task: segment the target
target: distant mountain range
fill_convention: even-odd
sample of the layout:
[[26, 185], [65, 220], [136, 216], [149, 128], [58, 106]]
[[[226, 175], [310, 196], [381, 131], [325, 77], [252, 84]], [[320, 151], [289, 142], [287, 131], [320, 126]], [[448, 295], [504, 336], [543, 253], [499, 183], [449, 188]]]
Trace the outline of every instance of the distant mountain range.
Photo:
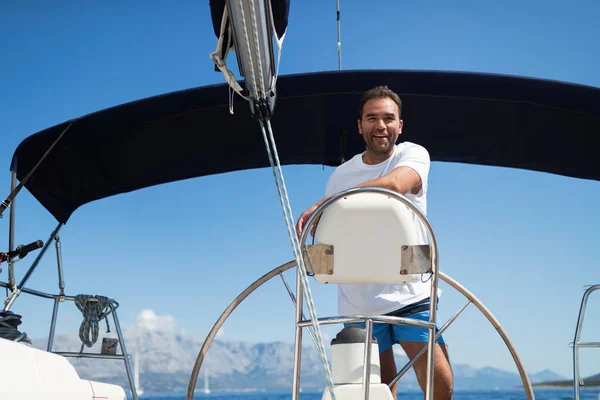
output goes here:
[[[573, 380], [555, 380], [549, 379], [539, 383], [532, 386], [537, 387], [573, 387]], [[583, 378], [585, 384], [581, 387], [600, 387], [600, 373], [595, 375]]]
[[[204, 369], [209, 370], [210, 391], [253, 390], [285, 390], [291, 388], [293, 369], [293, 344], [279, 342], [254, 344], [237, 341], [215, 340], [210, 348], [196, 384], [197, 391], [203, 388]], [[139, 352], [140, 368], [140, 382], [145, 392], [186, 392], [193, 366], [204, 339], [199, 337], [147, 328], [142, 326], [132, 326], [124, 330], [127, 349], [130, 354]], [[513, 388], [522, 385], [518, 374], [489, 367], [477, 369], [466, 365], [452, 365], [455, 378], [455, 389], [480, 390]], [[70, 359], [82, 378], [118, 384], [128, 389], [128, 381], [122, 360]], [[305, 390], [322, 390], [325, 386], [324, 372], [317, 352], [311, 342], [302, 352], [301, 387]], [[56, 335], [54, 345], [54, 351], [79, 351], [81, 344], [77, 333], [66, 335]], [[529, 375], [532, 383], [565, 380], [565, 378], [548, 370]], [[418, 390], [418, 383], [411, 369], [399, 382], [399, 390]], [[86, 348], [85, 352], [99, 352], [103, 331], [100, 338], [91, 350]], [[34, 340], [34, 347], [46, 349], [46, 340]], [[407, 361], [406, 356], [396, 355], [398, 365], [404, 365]]]

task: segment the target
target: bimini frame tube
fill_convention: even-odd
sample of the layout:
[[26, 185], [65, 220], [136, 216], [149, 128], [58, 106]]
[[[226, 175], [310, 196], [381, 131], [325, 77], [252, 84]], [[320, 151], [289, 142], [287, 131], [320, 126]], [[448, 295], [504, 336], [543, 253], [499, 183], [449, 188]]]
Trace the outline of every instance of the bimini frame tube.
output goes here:
[[55, 229], [51, 234], [49, 238], [42, 249], [38, 254], [36, 258], [26, 273], [16, 289], [12, 291], [11, 295], [5, 300], [5, 304], [4, 311], [8, 311], [16, 299], [27, 282], [31, 275], [38, 265], [52, 241], [62, 226], [62, 223], [59, 223]]
[[[301, 245], [305, 243], [308, 234], [313, 224], [321, 215], [327, 207], [340, 198], [347, 197], [363, 193], [377, 193], [389, 196], [399, 201], [416, 214], [421, 223], [425, 226], [430, 242], [431, 277], [432, 281], [430, 296], [430, 322], [432, 326], [428, 327], [429, 331], [429, 335], [427, 347], [427, 377], [425, 393], [425, 400], [433, 400], [434, 380], [434, 352], [437, 303], [438, 273], [438, 250], [437, 241], [432, 227], [424, 213], [404, 196], [390, 190], [374, 187], [361, 187], [359, 188], [354, 188], [338, 193], [322, 203], [308, 219], [301, 235], [300, 242]], [[300, 390], [295, 381], [293, 391], [293, 395]], [[369, 362], [369, 360], [364, 359], [365, 367]], [[297, 307], [301, 307], [301, 302], [297, 302]], [[291, 400], [297, 400], [297, 396], [293, 396]], [[299, 359], [294, 362], [299, 365]], [[297, 347], [302, 345], [295, 344]], [[301, 321], [297, 320], [297, 324]]]
[[58, 296], [54, 298], [53, 312], [49, 331], [47, 347], [47, 351], [52, 351], [54, 341], [56, 325], [57, 320], [58, 310], [60, 302], [64, 301], [64, 294]]
[[[8, 250], [13, 252], [15, 245], [15, 213], [14, 200], [13, 202], [13, 206], [11, 207], [9, 219], [9, 239]], [[12, 292], [16, 292], [14, 269], [14, 263], [9, 260], [8, 265], [8, 283], [10, 288]], [[11, 174], [11, 187], [10, 189], [12, 193], [16, 186], [16, 172], [13, 171]]]
[[54, 238], [56, 251], [58, 274], [59, 295], [54, 298], [54, 302], [53, 313], [50, 327], [47, 351], [51, 351], [53, 344], [57, 319], [59, 304], [64, 301], [65, 291], [64, 292], [65, 286], [63, 277], [62, 264], [61, 248], [60, 239], [57, 233]]
[[[75, 120], [71, 120], [60, 134], [54, 141], [34, 166], [21, 181], [18, 185], [16, 184], [17, 178], [17, 171], [11, 171], [11, 190], [7, 198], [0, 203], [0, 218], [2, 218], [4, 211], [11, 206], [9, 226], [9, 251], [14, 250], [14, 235], [15, 231], [14, 216], [14, 203], [17, 195], [44, 160], [49, 155], [56, 145], [73, 124]], [[12, 292], [10, 297], [5, 300], [5, 304], [4, 311], [8, 311], [16, 298], [19, 294], [19, 290], [24, 286], [24, 281], [18, 288], [15, 286], [14, 263], [9, 262], [9, 283], [9, 288]], [[36, 260], [35, 265], [39, 262], [40, 256]], [[27, 272], [30, 274], [34, 267]], [[46, 250], [47, 246], [45, 246], [42, 253]]]
[[56, 255], [57, 259], [58, 277], [58, 283], [59, 287], [60, 295], [64, 295], [65, 293], [65, 285], [63, 275], [62, 260], [61, 247], [60, 238], [57, 233], [54, 238], [55, 243]]
[[11, 187], [11, 191], [9, 195], [5, 200], [0, 203], [0, 218], [2, 218], [4, 211], [11, 206], [14, 200], [20, 191], [24, 186], [33, 174], [56, 145], [73, 124], [75, 120], [71, 120], [66, 127], [57, 138], [50, 146], [38, 161], [34, 167], [30, 170], [17, 186]]

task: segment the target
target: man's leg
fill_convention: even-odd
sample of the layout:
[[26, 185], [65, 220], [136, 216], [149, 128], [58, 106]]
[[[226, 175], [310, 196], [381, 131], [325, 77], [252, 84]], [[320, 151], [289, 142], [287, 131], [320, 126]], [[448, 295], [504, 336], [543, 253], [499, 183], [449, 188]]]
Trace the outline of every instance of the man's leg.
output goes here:
[[[397, 368], [395, 362], [393, 353], [393, 349], [391, 347], [386, 350], [380, 353], [380, 371], [381, 379], [382, 383], [389, 385], [390, 383], [395, 377], [397, 373]], [[394, 400], [398, 399], [397, 398], [397, 382], [390, 388]]]
[[[449, 359], [447, 345], [438, 343], [435, 343], [434, 348], [434, 400], [441, 400], [452, 399], [453, 385], [453, 377]], [[414, 364], [413, 368], [417, 377], [421, 389], [425, 392], [426, 388], [427, 374], [427, 350]], [[427, 343], [419, 342], [404, 342], [399, 342], [409, 359], [413, 359]]]
[[[434, 400], [439, 400], [452, 399], [453, 385], [453, 377], [448, 354], [448, 350], [442, 335], [436, 341], [434, 348]], [[416, 356], [427, 344], [429, 336], [429, 330], [425, 328], [420, 328], [412, 326], [399, 324], [393, 326], [393, 332], [394, 340], [401, 345], [409, 359], [413, 360]], [[413, 363], [413, 368], [417, 377], [420, 386], [423, 391], [426, 391], [427, 373], [427, 350]], [[429, 321], [429, 311], [423, 311], [406, 316], [409, 318], [424, 321]]]

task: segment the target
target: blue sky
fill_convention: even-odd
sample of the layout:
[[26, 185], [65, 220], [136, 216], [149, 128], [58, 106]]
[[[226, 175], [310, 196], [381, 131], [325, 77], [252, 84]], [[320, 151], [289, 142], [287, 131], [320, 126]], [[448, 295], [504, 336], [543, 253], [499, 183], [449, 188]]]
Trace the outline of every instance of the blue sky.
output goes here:
[[[260, 275], [293, 258], [271, 172], [266, 169], [211, 176], [154, 187], [88, 204], [76, 212], [61, 233], [67, 294], [101, 294], [115, 298], [121, 305], [119, 311], [122, 325], [132, 324], [144, 308], [175, 319], [178, 329], [204, 336], [231, 300]], [[430, 175], [428, 212], [440, 245], [441, 269], [477, 295], [497, 317], [511, 336], [529, 372], [549, 368], [569, 377], [572, 369], [570, 347], [584, 285], [600, 283], [596, 256], [600, 183], [528, 171], [433, 162]], [[9, 194], [9, 164], [14, 149], [27, 135], [74, 117], [139, 98], [223, 81], [222, 74], [214, 72], [209, 56], [216, 46], [207, 2], [179, 2], [177, 6], [159, 0], [124, 4], [113, 1], [85, 5], [64, 1], [50, 6], [42, 2], [5, 2], [0, 5], [0, 156], [6, 172], [0, 175], [1, 198]], [[342, 0], [342, 53], [344, 69], [426, 69], [472, 71], [531, 76], [600, 86], [600, 58], [595, 50], [600, 33], [596, 23], [600, 10], [599, 2], [519, 1], [490, 2], [472, 1], [386, 1], [374, 2]], [[293, 1], [281, 64], [281, 74], [337, 69], [335, 1]], [[293, 340], [293, 309], [281, 282], [269, 282], [236, 311], [224, 328], [223, 339], [254, 341]], [[511, 357], [491, 325], [471, 308], [447, 332], [452, 362], [515, 370]], [[291, 166], [283, 169], [295, 217], [321, 197], [331, 169], [319, 166]], [[17, 199], [17, 243], [47, 238], [56, 223], [24, 190]], [[22, 330], [35, 339], [46, 334], [53, 304], [22, 296], [12, 310], [25, 315]], [[28, 286], [57, 293], [55, 255], [49, 252]], [[319, 316], [336, 314], [336, 287], [313, 285]], [[59, 332], [77, 331], [82, 316], [71, 303], [61, 307]], [[465, 300], [444, 283], [440, 318], [447, 319]], [[592, 298], [583, 339], [597, 341], [599, 301]], [[598, 351], [584, 350], [582, 354], [583, 375], [600, 372]], [[22, 276], [33, 256], [16, 265], [18, 278]], [[8, 236], [8, 217], [2, 220], [5, 241]], [[0, 279], [7, 281], [5, 264]]]

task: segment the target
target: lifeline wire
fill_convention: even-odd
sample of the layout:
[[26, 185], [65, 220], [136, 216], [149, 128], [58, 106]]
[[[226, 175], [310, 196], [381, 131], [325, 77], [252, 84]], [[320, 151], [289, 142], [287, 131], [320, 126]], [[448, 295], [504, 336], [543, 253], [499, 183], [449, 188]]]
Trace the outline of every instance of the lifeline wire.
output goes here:
[[[294, 229], [294, 221], [277, 150], [270, 121], [266, 121], [269, 134], [269, 140], [267, 140], [267, 135], [263, 121], [261, 120], [260, 125], [275, 181], [283, 211], [289, 236], [300, 273], [304, 295], [306, 298], [307, 305], [316, 336], [316, 344], [326, 375], [328, 386], [332, 399], [335, 400], [334, 384], [332, 376], [331, 367], [328, 361], [312, 295], [309, 284], [306, 270], [301, 253], [299, 241]], [[240, 0], [241, 18], [248, 57], [250, 61], [251, 71], [251, 77], [255, 90], [259, 91], [256, 83], [246, 22], [245, 19], [243, 1]], [[256, 17], [254, 10], [254, 0], [250, 0], [252, 22], [254, 31], [254, 36], [256, 51], [259, 52]], [[259, 71], [261, 80], [261, 96], [265, 95], [263, 86], [262, 65], [260, 54], [258, 54]], [[274, 163], [273, 156], [276, 158]]]

